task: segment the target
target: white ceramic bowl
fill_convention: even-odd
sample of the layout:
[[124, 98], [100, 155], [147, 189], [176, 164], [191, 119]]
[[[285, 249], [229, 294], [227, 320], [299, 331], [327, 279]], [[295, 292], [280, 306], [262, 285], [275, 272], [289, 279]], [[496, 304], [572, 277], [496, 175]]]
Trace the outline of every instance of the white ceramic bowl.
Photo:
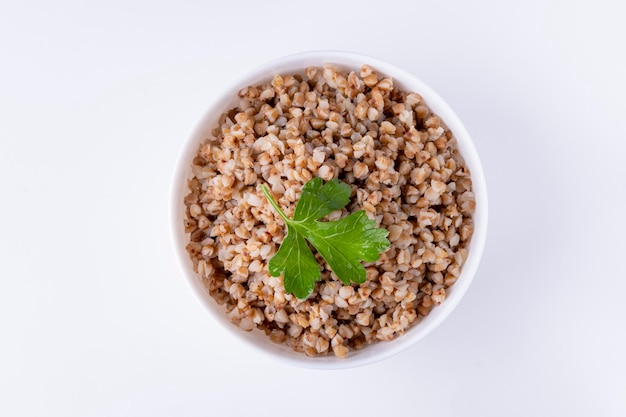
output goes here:
[[[484, 175], [478, 155], [469, 134], [457, 116], [444, 100], [426, 84], [411, 74], [388, 63], [371, 57], [352, 53], [335, 51], [314, 51], [287, 56], [270, 62], [251, 71], [215, 97], [204, 116], [184, 145], [178, 161], [171, 188], [171, 226], [175, 250], [183, 273], [201, 302], [215, 319], [250, 347], [281, 361], [300, 367], [323, 369], [335, 369], [355, 367], [373, 363], [392, 356], [414, 344], [436, 328], [452, 312], [466, 292], [476, 272], [484, 247], [487, 230], [487, 193]], [[433, 112], [439, 116], [457, 139], [459, 149], [471, 171], [476, 203], [474, 218], [474, 233], [468, 248], [468, 258], [456, 283], [448, 289], [445, 301], [403, 335], [390, 342], [377, 342], [357, 351], [351, 351], [346, 359], [338, 359], [333, 355], [311, 358], [293, 351], [285, 345], [274, 344], [262, 331], [245, 332], [229, 321], [223, 307], [218, 305], [203, 287], [199, 278], [192, 268], [192, 263], [185, 249], [189, 236], [184, 232], [183, 221], [185, 217], [184, 196], [188, 193], [186, 182], [191, 176], [191, 163], [199, 145], [217, 124], [220, 114], [238, 104], [237, 93], [241, 88], [269, 81], [276, 73], [289, 74], [300, 72], [308, 66], [320, 66], [327, 63], [333, 64], [336, 68], [357, 70], [364, 64], [369, 64], [379, 73], [393, 78], [394, 86], [408, 92], [418, 92]]]

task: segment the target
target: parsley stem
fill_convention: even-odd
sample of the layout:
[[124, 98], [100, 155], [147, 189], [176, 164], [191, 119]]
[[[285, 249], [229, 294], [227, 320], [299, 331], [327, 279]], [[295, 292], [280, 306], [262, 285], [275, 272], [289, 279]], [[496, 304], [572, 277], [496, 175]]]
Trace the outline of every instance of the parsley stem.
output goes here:
[[290, 224], [290, 219], [286, 216], [269, 192], [268, 188], [263, 184], [262, 183], [261, 188], [261, 189], [265, 196], [273, 207], [275, 209], [285, 222], [286, 224]]

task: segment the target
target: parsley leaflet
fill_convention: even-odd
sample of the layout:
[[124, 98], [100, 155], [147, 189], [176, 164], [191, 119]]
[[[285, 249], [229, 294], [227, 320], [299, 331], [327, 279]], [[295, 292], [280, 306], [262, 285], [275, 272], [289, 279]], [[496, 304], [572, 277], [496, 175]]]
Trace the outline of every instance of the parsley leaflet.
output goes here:
[[366, 279], [366, 271], [360, 261], [373, 262], [391, 245], [387, 239], [388, 230], [375, 227], [375, 221], [369, 219], [363, 209], [335, 221], [322, 222], [316, 221], [333, 212], [346, 206], [350, 200], [351, 189], [348, 185], [335, 179], [324, 184], [321, 178], [314, 178], [304, 185], [292, 219], [288, 218], [270, 194], [266, 186], [262, 184], [261, 189], [272, 206], [286, 223], [287, 233], [278, 251], [269, 262], [269, 271], [272, 276], [280, 276], [284, 271], [284, 282], [285, 290], [301, 299], [308, 297], [321, 277], [319, 265], [309, 246], [307, 241], [317, 250], [340, 280], [348, 286], [350, 282], [363, 283]]

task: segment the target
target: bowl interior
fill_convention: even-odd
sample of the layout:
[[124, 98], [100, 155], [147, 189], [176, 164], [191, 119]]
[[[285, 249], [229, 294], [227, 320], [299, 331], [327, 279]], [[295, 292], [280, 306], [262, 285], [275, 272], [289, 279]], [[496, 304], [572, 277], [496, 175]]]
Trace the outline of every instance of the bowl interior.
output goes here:
[[[354, 367], [372, 363], [391, 356], [405, 349], [432, 331], [450, 314], [467, 290], [475, 274], [483, 251], [487, 229], [487, 198], [484, 174], [477, 152], [467, 131], [457, 116], [436, 92], [414, 76], [390, 64], [371, 57], [351, 53], [331, 51], [321, 51], [293, 55], [270, 62], [252, 71], [217, 97], [184, 145], [180, 154], [171, 189], [171, 226], [175, 249], [182, 270], [199, 298], [215, 319], [234, 335], [254, 348], [259, 349], [273, 357], [296, 366], [320, 369], [334, 369]], [[207, 292], [198, 276], [193, 270], [191, 261], [185, 249], [189, 237], [184, 231], [183, 221], [185, 217], [184, 196], [188, 193], [187, 181], [191, 176], [191, 163], [199, 145], [210, 136], [211, 130], [217, 125], [220, 114], [238, 104], [237, 93], [241, 88], [269, 81], [276, 73], [287, 74], [302, 73], [307, 66], [320, 66], [327, 63], [332, 64], [337, 68], [358, 70], [363, 64], [368, 64], [380, 73], [393, 78], [395, 87], [405, 91], [419, 93], [434, 113], [438, 115], [451, 131], [457, 140], [459, 150], [471, 172], [476, 202], [476, 210], [474, 214], [474, 233], [468, 248], [468, 257], [457, 282], [448, 289], [445, 301], [412, 327], [403, 335], [390, 342], [374, 343], [361, 350], [350, 352], [347, 358], [339, 359], [331, 355], [313, 358], [294, 352], [284, 344], [274, 344], [262, 331], [245, 332], [230, 322], [224, 311]]]

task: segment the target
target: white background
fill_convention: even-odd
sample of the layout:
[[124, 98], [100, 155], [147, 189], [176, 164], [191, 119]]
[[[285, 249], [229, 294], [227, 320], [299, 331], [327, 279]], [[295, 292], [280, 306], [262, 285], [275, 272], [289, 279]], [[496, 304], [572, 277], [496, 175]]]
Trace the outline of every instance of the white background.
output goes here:
[[[179, 1], [96, 1], [1, 1], [0, 12], [0, 416], [308, 416], [331, 415], [524, 416], [626, 416], [626, 241], [626, 107], [625, 2], [618, 1], [439, 2], [435, 1]], [[245, 71], [282, 55], [314, 49], [342, 49], [372, 55], [407, 69], [435, 88], [454, 108], [474, 138], [486, 172], [490, 198], [490, 228], [485, 253], [475, 281], [461, 304], [444, 324], [416, 346], [382, 363], [345, 371], [306, 371], [266, 360], [238, 343], [208, 315], [177, 268], [169, 236], [168, 205], [170, 181], [178, 151], [216, 93]]]

